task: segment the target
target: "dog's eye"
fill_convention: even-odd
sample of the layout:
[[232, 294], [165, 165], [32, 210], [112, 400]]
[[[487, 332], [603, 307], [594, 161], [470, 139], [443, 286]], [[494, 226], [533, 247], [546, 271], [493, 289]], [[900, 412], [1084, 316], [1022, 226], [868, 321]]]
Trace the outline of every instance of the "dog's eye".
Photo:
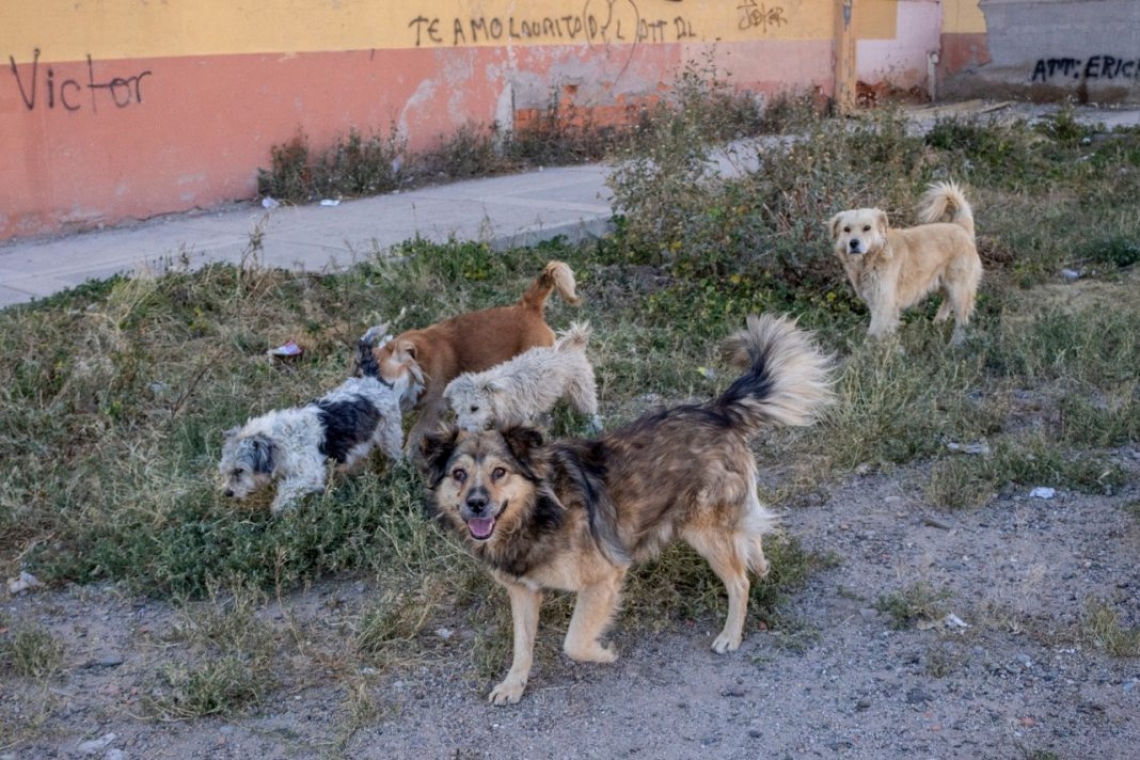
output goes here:
[[846, 233], [850, 233], [851, 229], [850, 226], [847, 226], [843, 228], [843, 232]]
[[462, 485], [466, 480], [468, 476], [467, 472], [462, 468], [457, 468], [452, 471], [452, 479]]
[[237, 477], [244, 475], [245, 471], [243, 468], [238, 468], [233, 471], [233, 475]]
[[492, 470], [491, 477], [492, 481], [497, 481], [501, 479], [506, 476], [507, 472], [505, 468], [501, 467], [497, 467]]
[[476, 413], [480, 410], [478, 406], [471, 406], [470, 409], [470, 413]]
[[869, 232], [871, 230], [871, 226], [870, 225], [865, 225], [863, 228], [864, 233], [865, 232]]

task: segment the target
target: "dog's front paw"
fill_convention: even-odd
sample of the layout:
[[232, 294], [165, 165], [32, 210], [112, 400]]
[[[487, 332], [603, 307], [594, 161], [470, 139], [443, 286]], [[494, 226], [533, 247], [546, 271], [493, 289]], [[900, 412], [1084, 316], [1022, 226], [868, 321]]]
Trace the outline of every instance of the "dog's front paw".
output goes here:
[[507, 675], [509, 676], [496, 686], [489, 695], [488, 700], [495, 705], [500, 706], [510, 704], [517, 704], [521, 698], [526, 686], [526, 680]]
[[615, 649], [612, 644], [603, 646], [595, 642], [589, 646], [577, 648], [569, 647], [565, 649], [566, 654], [572, 659], [582, 662], [611, 663], [617, 659], [617, 654]]
[[722, 632], [714, 641], [711, 648], [718, 654], [723, 654], [727, 652], [735, 651], [740, 647], [742, 636], [735, 636]]

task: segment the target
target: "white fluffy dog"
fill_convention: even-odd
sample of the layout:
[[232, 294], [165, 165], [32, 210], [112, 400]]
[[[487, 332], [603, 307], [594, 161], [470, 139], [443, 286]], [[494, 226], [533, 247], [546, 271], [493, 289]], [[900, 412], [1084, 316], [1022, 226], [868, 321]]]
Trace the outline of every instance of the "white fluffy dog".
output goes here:
[[[272, 411], [225, 432], [219, 471], [226, 483], [225, 495], [240, 500], [275, 481], [279, 481], [271, 510], [275, 515], [290, 507], [303, 495], [324, 490], [327, 476], [326, 460], [333, 459], [342, 471], [349, 471], [378, 446], [394, 461], [401, 460], [403, 439], [401, 401], [407, 389], [390, 385], [371, 373], [365, 359], [363, 376], [350, 378], [324, 396], [300, 407]], [[358, 353], [371, 359], [371, 342], [361, 339]]]
[[575, 323], [550, 347], [536, 347], [480, 373], [466, 373], [457, 377], [446, 387], [444, 395], [457, 417], [456, 426], [469, 431], [481, 431], [493, 425], [506, 426], [533, 423], [538, 416], [550, 411], [560, 398], [567, 396], [576, 410], [591, 417], [591, 425], [596, 431], [601, 429], [593, 369], [584, 352], [591, 331], [589, 325]]

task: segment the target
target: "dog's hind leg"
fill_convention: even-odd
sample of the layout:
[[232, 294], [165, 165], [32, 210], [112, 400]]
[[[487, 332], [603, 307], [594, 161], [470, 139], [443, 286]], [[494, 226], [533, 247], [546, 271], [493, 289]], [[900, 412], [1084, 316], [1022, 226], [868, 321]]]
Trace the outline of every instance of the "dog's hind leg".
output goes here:
[[514, 704], [519, 701], [526, 687], [531, 667], [542, 596], [541, 592], [497, 576], [498, 581], [506, 587], [510, 598], [513, 628], [513, 656], [512, 665], [505, 679], [493, 688], [489, 696], [489, 701], [496, 705]]
[[625, 568], [617, 568], [614, 573], [594, 584], [580, 589], [564, 643], [564, 652], [574, 660], [605, 663], [612, 662], [618, 657], [612, 646], [602, 646], [597, 639], [603, 634], [615, 615], [625, 574]]
[[[683, 534], [683, 539], [708, 561], [713, 570], [725, 585], [728, 596], [728, 612], [724, 628], [711, 645], [718, 654], [737, 650], [742, 640], [750, 583], [746, 572], [752, 559], [753, 536], [742, 532], [728, 532], [714, 527], [702, 529], [688, 529]], [[763, 558], [762, 551], [760, 559], [766, 568], [767, 562]]]

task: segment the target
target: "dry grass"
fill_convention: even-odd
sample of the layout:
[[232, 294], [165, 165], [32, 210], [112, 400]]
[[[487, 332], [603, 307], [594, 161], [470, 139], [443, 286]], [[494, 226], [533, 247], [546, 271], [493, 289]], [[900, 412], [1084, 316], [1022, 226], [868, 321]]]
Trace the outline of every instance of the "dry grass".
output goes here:
[[[314, 397], [347, 376], [355, 338], [369, 326], [406, 310], [400, 328], [424, 325], [463, 310], [514, 301], [549, 258], [563, 258], [575, 269], [586, 304], [577, 311], [553, 299], [547, 317], [556, 328], [584, 318], [596, 327], [590, 350], [608, 426], [663, 404], [709, 398], [733, 379], [718, 358], [717, 343], [754, 311], [793, 313], [840, 357], [835, 411], [813, 430], [767, 434], [756, 449], [772, 497], [792, 503], [857, 468], [929, 463], [928, 500], [945, 508], [972, 508], [1000, 489], [1048, 485], [1098, 493], [1120, 488], [1125, 474], [1110, 460], [1111, 448], [1136, 443], [1140, 433], [1140, 302], [1133, 275], [1139, 221], [1117, 209], [1133, 204], [1140, 188], [1140, 136], [1121, 133], [1085, 146], [1067, 133], [1043, 134], [1026, 126], [945, 125], [926, 138], [911, 136], [891, 113], [854, 127], [813, 117], [793, 150], [764, 152], [761, 172], [731, 180], [701, 174], [698, 184], [650, 170], [653, 162], [689, 168], [715, 135], [688, 144], [662, 128], [618, 169], [619, 235], [576, 249], [559, 243], [496, 254], [483, 245], [411, 243], [340, 274], [319, 277], [258, 267], [256, 232], [246, 265], [95, 282], [32, 305], [0, 310], [0, 568], [7, 577], [27, 568], [48, 585], [112, 580], [140, 592], [202, 605], [173, 635], [185, 655], [166, 663], [150, 704], [155, 716], [185, 717], [247, 710], [279, 687], [281, 654], [325, 667], [346, 683], [346, 731], [384, 708], [367, 698], [360, 670], [459, 656], [478, 678], [498, 675], [510, 644], [505, 597], [468, 557], [420, 514], [423, 485], [417, 473], [379, 460], [356, 477], [335, 477], [329, 489], [278, 520], [269, 517], [266, 498], [235, 507], [222, 496], [214, 475], [223, 431], [249, 416]], [[989, 250], [1013, 252], [990, 261], [974, 327], [964, 348], [949, 348], [945, 332], [930, 324], [934, 303], [914, 309], [895, 344], [864, 346], [867, 316], [831, 259], [822, 220], [838, 208], [873, 201], [906, 219], [909, 204], [929, 179], [948, 176], [967, 182]], [[682, 547], [632, 574], [620, 628], [633, 631], [719, 616], [724, 593], [706, 564]], [[270, 589], [279, 596], [317, 580], [363, 574], [376, 578], [384, 594], [373, 606], [356, 611], [333, 646], [296, 626], [266, 626], [257, 615]], [[773, 577], [753, 591], [752, 619], [799, 633], [780, 615], [781, 597], [831, 560], [773, 541]], [[1, 640], [6, 674], [35, 678], [51, 672], [50, 642], [14, 639], [9, 631]], [[569, 614], [568, 598], [548, 602], [536, 656], [553, 660]], [[1044, 301], [1061, 266], [1090, 267], [1099, 288], [1066, 291], [1077, 298]], [[676, 135], [699, 134], [701, 102], [723, 104], [715, 87], [676, 118]], [[905, 620], [939, 600], [902, 593], [882, 605]], [[435, 631], [459, 620], [479, 637], [462, 648], [440, 645]], [[305, 350], [295, 362], [271, 361], [264, 351], [291, 339]], [[552, 434], [580, 434], [586, 421], [559, 411]], [[990, 454], [955, 454], [950, 444], [984, 443]], [[989, 150], [1016, 164], [1003, 171]], [[1029, 191], [1048, 185], [1048, 199]]]

